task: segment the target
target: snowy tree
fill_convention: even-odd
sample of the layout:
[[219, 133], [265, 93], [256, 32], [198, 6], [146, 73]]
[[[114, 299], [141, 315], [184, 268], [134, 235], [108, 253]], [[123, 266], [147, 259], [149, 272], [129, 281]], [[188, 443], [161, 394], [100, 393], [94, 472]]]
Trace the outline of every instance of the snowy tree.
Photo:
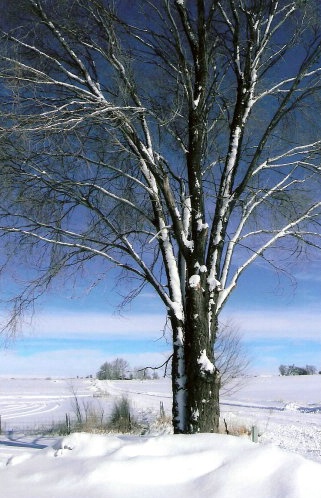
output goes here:
[[96, 375], [96, 377], [100, 380], [109, 380], [114, 378], [113, 375], [113, 368], [111, 362], [104, 362], [99, 369]]
[[281, 364], [279, 367], [279, 371], [281, 376], [283, 376], [287, 375], [288, 370], [288, 366]]
[[279, 366], [279, 371], [281, 376], [285, 376], [306, 375], [314, 375], [317, 373], [317, 369], [315, 366], [311, 365], [307, 365], [304, 367], [300, 367], [293, 364], [294, 365], [283, 365], [283, 364]]
[[125, 379], [129, 374], [130, 367], [129, 363], [125, 360], [121, 358], [116, 358], [113, 362], [114, 374], [114, 378], [119, 379]]
[[97, 378], [100, 380], [121, 380], [127, 378], [129, 374], [130, 367], [129, 363], [125, 360], [121, 358], [117, 358], [110, 362], [104, 362], [97, 373]]
[[317, 372], [317, 368], [313, 365], [306, 365], [305, 369], [307, 373], [307, 375], [315, 375]]
[[297, 254], [306, 247], [316, 250], [320, 245], [319, 227], [321, 210], [320, 167], [321, 130], [319, 121], [321, 60], [320, 9], [318, 2], [293, 0], [142, 0], [137, 2], [100, 0], [21, 0], [18, 4], [2, 0], [0, 68], [1, 118], [0, 122], [2, 178], [0, 200], [0, 230], [4, 247], [1, 262], [2, 268], [24, 256], [28, 264], [28, 281], [14, 301], [9, 326], [13, 329], [24, 310], [60, 276], [79, 275], [88, 266], [99, 282], [111, 268], [134, 278], [126, 299], [130, 300], [146, 285], [154, 289], [166, 308], [172, 331], [173, 426], [176, 433], [216, 431], [218, 427], [220, 374], [215, 364], [215, 346], [219, 314], [247, 268], [261, 260], [283, 270], [287, 254]]
[[133, 379], [144, 380], [149, 380], [152, 378], [149, 372], [149, 371], [148, 367], [147, 369], [142, 366], [143, 367], [135, 367], [133, 371]]

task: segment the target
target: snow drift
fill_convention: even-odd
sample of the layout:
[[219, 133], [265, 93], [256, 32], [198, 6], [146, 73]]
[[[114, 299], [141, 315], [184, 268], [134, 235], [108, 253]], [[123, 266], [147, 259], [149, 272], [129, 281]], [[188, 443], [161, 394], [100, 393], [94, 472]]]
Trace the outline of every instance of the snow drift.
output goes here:
[[297, 455], [289, 454], [271, 445], [258, 445], [246, 440], [231, 436], [212, 434], [143, 437], [135, 436], [116, 436], [79, 433], [60, 439], [51, 447], [13, 457], [0, 470], [1, 489], [4, 489], [6, 498], [15, 498], [20, 495], [26, 498], [68, 498], [72, 497], [83, 498], [187, 498], [259, 498], [321, 498], [321, 465]]

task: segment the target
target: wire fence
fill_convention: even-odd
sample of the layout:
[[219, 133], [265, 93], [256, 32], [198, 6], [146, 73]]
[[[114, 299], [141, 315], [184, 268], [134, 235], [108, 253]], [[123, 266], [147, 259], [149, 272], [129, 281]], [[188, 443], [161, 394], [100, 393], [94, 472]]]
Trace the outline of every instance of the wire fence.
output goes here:
[[93, 416], [90, 416], [78, 419], [66, 413], [64, 418], [57, 421], [48, 419], [29, 421], [25, 423], [21, 422], [11, 423], [0, 418], [0, 435], [4, 435], [11, 439], [15, 435], [67, 435], [73, 432], [83, 431], [90, 432], [112, 432], [117, 431], [126, 433], [129, 432], [141, 432], [146, 430], [148, 424], [140, 419], [139, 421], [132, 417], [130, 412], [126, 413], [119, 413], [114, 417], [109, 418]]
[[[65, 418], [60, 420], [46, 419], [36, 420], [25, 422], [16, 421], [13, 423], [2, 418], [0, 414], [0, 435], [6, 435], [10, 437], [15, 433], [30, 435], [49, 434], [68, 434], [73, 431], [77, 430], [77, 428], [81, 428], [82, 424], [77, 420], [66, 413]], [[94, 420], [87, 419], [85, 423], [89, 425], [93, 424]]]

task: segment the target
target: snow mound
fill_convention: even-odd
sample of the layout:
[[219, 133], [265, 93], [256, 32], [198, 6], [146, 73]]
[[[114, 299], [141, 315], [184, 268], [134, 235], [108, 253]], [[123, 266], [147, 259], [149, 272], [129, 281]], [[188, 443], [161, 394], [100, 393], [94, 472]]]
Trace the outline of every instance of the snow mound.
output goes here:
[[302, 406], [294, 402], [290, 402], [285, 405], [283, 409], [285, 410], [292, 411], [297, 411], [303, 413], [319, 413], [321, 410], [321, 406], [318, 404], [309, 404], [306, 406]]
[[69, 498], [73, 496], [80, 498], [139, 498], [143, 496], [155, 498], [180, 498], [184, 497], [221, 498], [274, 498], [278, 497], [297, 498], [321, 498], [321, 465], [299, 456], [287, 453], [271, 445], [259, 445], [231, 436], [211, 434], [187, 435], [168, 435], [152, 437], [95, 435], [79, 433], [61, 439], [51, 447], [39, 451], [29, 458], [0, 469], [0, 483], [6, 491], [6, 498], [15, 498], [20, 495], [26, 498], [39, 498], [50, 497]]
[[295, 411], [300, 411], [300, 407], [297, 403], [293, 402], [289, 402], [291, 403], [287, 403], [284, 407], [284, 410]]

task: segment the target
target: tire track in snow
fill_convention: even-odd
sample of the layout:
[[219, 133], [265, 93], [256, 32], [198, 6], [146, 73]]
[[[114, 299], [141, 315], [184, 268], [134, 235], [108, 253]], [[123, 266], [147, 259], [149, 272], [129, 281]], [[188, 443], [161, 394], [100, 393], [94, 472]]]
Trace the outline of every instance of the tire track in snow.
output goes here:
[[27, 411], [22, 411], [22, 414], [21, 411], [21, 406], [19, 411], [18, 412], [14, 412], [10, 414], [9, 415], [4, 413], [2, 417], [4, 421], [26, 417], [32, 415], [38, 415], [51, 412], [56, 410], [60, 407], [60, 403], [57, 403], [52, 406], [48, 407], [48, 405], [44, 403], [45, 404], [41, 404], [34, 406], [35, 405], [27, 406], [23, 407], [22, 409]]

